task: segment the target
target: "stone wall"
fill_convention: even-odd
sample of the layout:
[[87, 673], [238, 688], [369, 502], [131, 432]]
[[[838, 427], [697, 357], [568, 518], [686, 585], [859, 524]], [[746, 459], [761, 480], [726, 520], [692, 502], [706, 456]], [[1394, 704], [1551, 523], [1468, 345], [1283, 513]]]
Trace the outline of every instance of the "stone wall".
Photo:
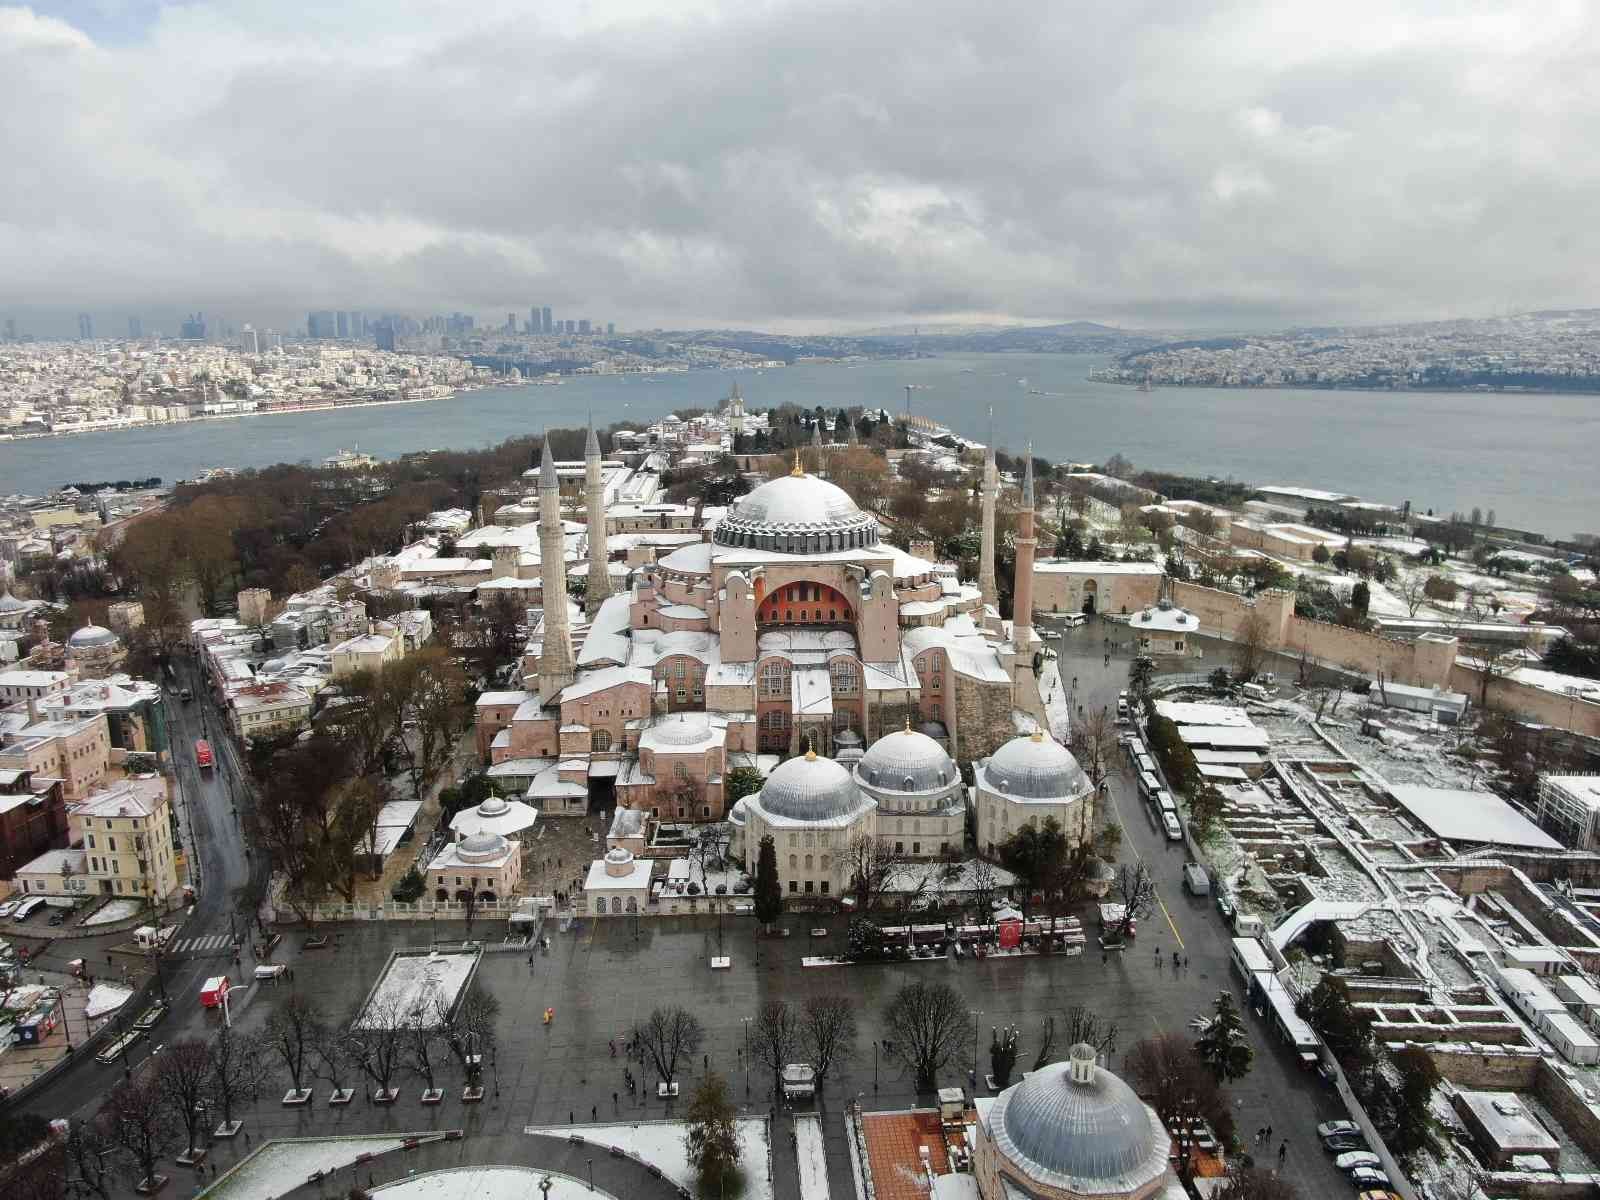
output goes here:
[[1511, 1048], [1485, 1053], [1460, 1044], [1436, 1043], [1426, 1047], [1442, 1077], [1460, 1087], [1478, 1090], [1501, 1090], [1524, 1091], [1532, 1088], [1541, 1066], [1540, 1052], [1531, 1049], [1519, 1051]]
[[1461, 663], [1454, 663], [1449, 674], [1449, 688], [1465, 693], [1475, 705], [1486, 699], [1488, 707], [1505, 711], [1530, 723], [1550, 725], [1600, 738], [1600, 705], [1500, 677], [1491, 678], [1485, 690], [1482, 672]]
[[985, 683], [954, 673], [955, 697], [950, 710], [954, 718], [951, 724], [951, 755], [959, 761], [980, 759], [991, 755], [1016, 733], [1012, 720], [1012, 688], [1007, 682]]
[[1449, 684], [1454, 660], [1454, 639], [1423, 639], [1407, 642], [1293, 615], [1293, 593], [1271, 590], [1252, 599], [1182, 581], [1172, 586], [1173, 602], [1200, 617], [1201, 631], [1236, 640], [1245, 621], [1257, 613], [1267, 622], [1265, 648], [1293, 655], [1304, 653], [1314, 660], [1347, 668], [1370, 677], [1380, 674], [1398, 682], [1427, 686]]
[[1600, 1117], [1573, 1084], [1555, 1070], [1550, 1062], [1542, 1062], [1532, 1090], [1538, 1099], [1560, 1123], [1563, 1129], [1591, 1160], [1600, 1157]]

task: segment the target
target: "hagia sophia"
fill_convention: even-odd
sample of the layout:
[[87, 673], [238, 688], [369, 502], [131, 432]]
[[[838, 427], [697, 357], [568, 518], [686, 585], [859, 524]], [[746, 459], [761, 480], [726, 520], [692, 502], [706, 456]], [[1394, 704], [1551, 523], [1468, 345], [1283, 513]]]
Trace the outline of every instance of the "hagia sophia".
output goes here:
[[[1086, 827], [1088, 785], [1068, 752], [1037, 732], [1045, 721], [1033, 663], [1041, 643], [1031, 624], [1034, 485], [1030, 460], [1023, 482], [1017, 533], [1014, 619], [1001, 618], [995, 576], [995, 509], [999, 480], [992, 449], [984, 466], [979, 582], [961, 582], [953, 565], [934, 561], [931, 543], [898, 548], [842, 488], [795, 462], [792, 470], [737, 499], [707, 532], [633, 571], [625, 589], [612, 594], [598, 441], [591, 431], [586, 454], [586, 524], [577, 540], [563, 523], [557, 467], [546, 453], [538, 469], [540, 603], [522, 667], [522, 690], [488, 693], [478, 701], [478, 737], [492, 764], [527, 763], [530, 801], [555, 814], [619, 807], [669, 821], [731, 821], [734, 840], [754, 847], [763, 832], [803, 825], [808, 833], [785, 887], [837, 894], [843, 882], [839, 849], [858, 826], [892, 840], [910, 857], [933, 858], [963, 849], [965, 809], [958, 762], [984, 760], [1011, 742], [1046, 741], [1030, 757], [1062, 768], [1049, 780], [1018, 772], [990, 792], [1025, 804], [1047, 798], [1073, 806], [1074, 825]], [[760, 768], [767, 786], [729, 811], [722, 788], [729, 772], [741, 766]], [[568, 560], [587, 559], [586, 611], [567, 596]], [[839, 833], [832, 853], [813, 845], [826, 827]]]

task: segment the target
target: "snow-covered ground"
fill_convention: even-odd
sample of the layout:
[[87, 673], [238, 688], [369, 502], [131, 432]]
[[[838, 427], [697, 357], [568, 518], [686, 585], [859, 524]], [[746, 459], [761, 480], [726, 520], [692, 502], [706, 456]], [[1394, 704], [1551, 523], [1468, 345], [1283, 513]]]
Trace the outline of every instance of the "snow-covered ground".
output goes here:
[[824, 1140], [818, 1114], [805, 1114], [795, 1117], [796, 1148], [798, 1164], [800, 1200], [830, 1200]]
[[[592, 1143], [617, 1148], [648, 1164], [656, 1165], [669, 1180], [693, 1193], [696, 1187], [696, 1179], [688, 1161], [685, 1139], [689, 1123], [680, 1121], [650, 1121], [631, 1124], [564, 1125], [526, 1128], [525, 1133], [565, 1138], [575, 1133]], [[766, 1122], [758, 1118], [742, 1118], [735, 1121], [741, 1153], [740, 1163], [745, 1179], [741, 1200], [773, 1200], [773, 1188], [766, 1169], [769, 1151]]]
[[82, 922], [81, 926], [94, 926], [123, 920], [137, 915], [145, 905], [141, 900], [124, 898], [112, 900]]
[[351, 1164], [361, 1154], [379, 1154], [399, 1149], [407, 1138], [403, 1136], [360, 1136], [325, 1138], [285, 1139], [265, 1144], [210, 1188], [208, 1196], [230, 1200], [272, 1200], [302, 1185], [312, 1173], [333, 1171]]
[[[552, 1172], [530, 1168], [499, 1166], [488, 1167], [470, 1166], [436, 1171], [401, 1180], [372, 1189], [372, 1194], [387, 1200], [526, 1200], [538, 1194], [544, 1200], [591, 1200], [610, 1194], [599, 1190], [591, 1191], [585, 1182]], [[546, 1179], [551, 1182], [547, 1190], [540, 1182]]]
[[87, 998], [84, 1014], [86, 1019], [96, 1019], [114, 1012], [130, 999], [133, 994], [132, 989], [114, 984], [96, 983]]
[[478, 951], [468, 951], [397, 955], [392, 959], [356, 1022], [356, 1027], [369, 1027], [381, 1020], [404, 1024], [418, 1011], [430, 1014], [451, 1009], [470, 978], [478, 957]]

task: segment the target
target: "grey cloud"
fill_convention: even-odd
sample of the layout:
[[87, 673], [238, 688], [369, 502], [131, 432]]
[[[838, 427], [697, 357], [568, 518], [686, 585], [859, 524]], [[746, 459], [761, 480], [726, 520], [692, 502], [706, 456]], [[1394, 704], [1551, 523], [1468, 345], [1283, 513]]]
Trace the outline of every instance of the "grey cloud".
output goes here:
[[0, 190], [0, 268], [13, 296], [48, 305], [226, 306], [242, 318], [292, 320], [314, 305], [503, 311], [546, 301], [638, 323], [812, 324], [983, 313], [1207, 326], [1443, 315], [1505, 306], [1592, 303], [1597, 180], [1586, 147], [1595, 112], [1596, 27], [1583, 7], [1550, 18], [1440, 2], [1428, 5], [1151, 4], [991, 8], [939, 3], [734, 5], [685, 17], [636, 7], [600, 26], [561, 28], [521, 14], [447, 9], [328, 8], [310, 30], [244, 4], [169, 8], [142, 43], [90, 47], [68, 27], [0, 19], [0, 105], [29, 117], [0, 127], [0, 153], [22, 166]]

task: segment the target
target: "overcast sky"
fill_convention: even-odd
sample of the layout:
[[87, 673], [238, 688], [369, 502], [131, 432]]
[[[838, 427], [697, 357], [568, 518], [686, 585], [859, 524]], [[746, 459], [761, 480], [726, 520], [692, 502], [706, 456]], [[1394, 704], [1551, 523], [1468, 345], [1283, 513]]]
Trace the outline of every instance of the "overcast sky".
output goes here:
[[184, 4], [69, 0], [0, 11], [0, 315], [47, 324], [87, 308], [110, 330], [128, 314], [192, 309], [286, 327], [315, 307], [502, 315], [535, 303], [629, 327], [725, 324], [811, 331], [907, 321], [1088, 318], [1139, 327], [1274, 327], [1303, 322], [1412, 319], [1599, 303], [1600, 41], [1595, 4], [1379, 0], [1149, 3], [635, 2], [456, 0], [229, 0]]

